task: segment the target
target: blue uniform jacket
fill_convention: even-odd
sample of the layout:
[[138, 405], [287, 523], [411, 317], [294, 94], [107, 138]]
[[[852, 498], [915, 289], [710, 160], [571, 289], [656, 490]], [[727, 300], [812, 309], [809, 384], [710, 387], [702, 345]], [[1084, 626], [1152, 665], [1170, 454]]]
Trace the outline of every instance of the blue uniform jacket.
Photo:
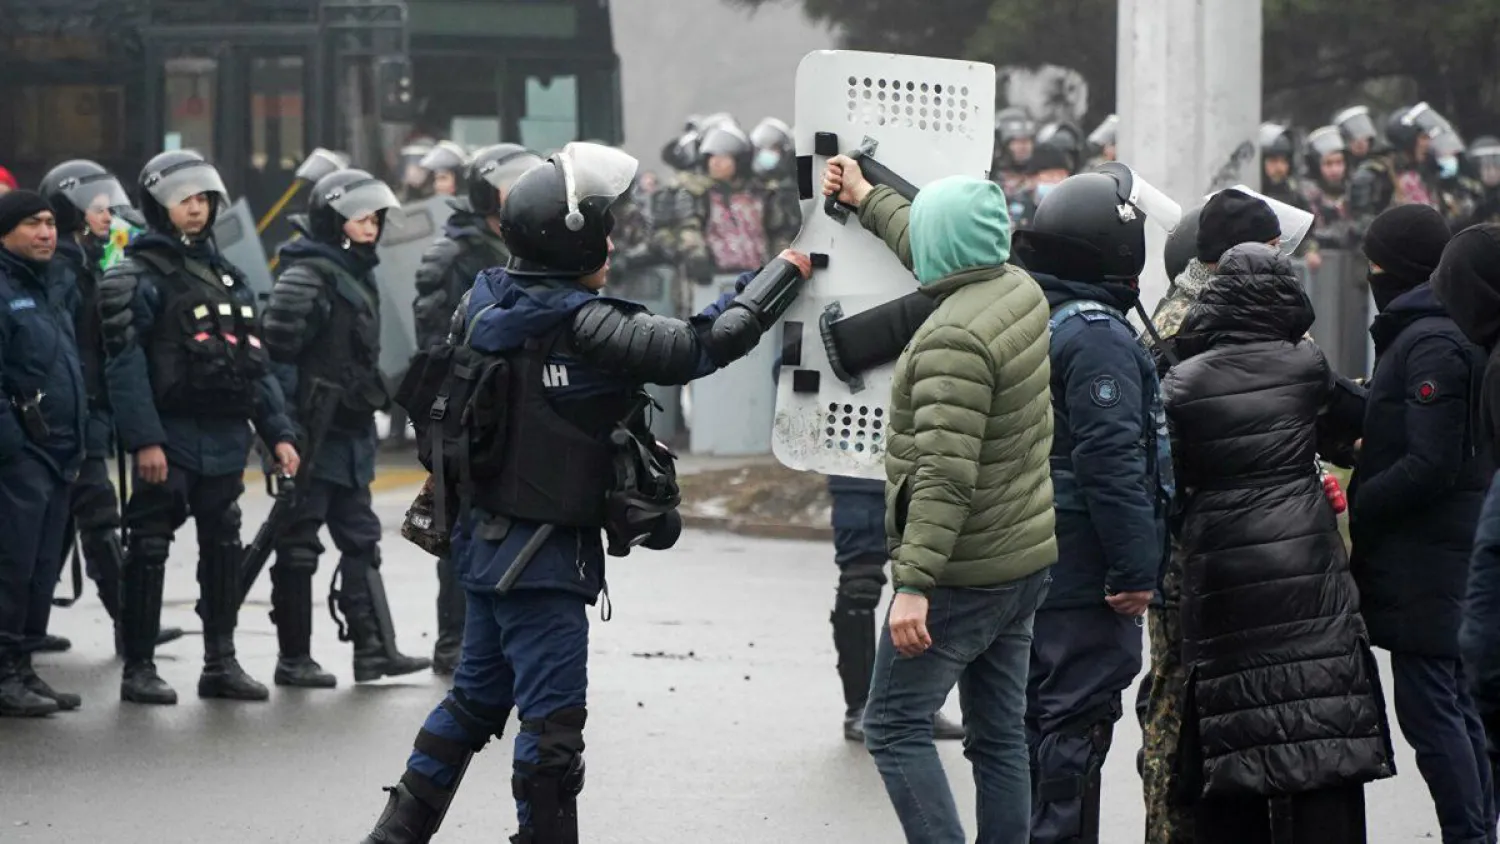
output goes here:
[[[1160, 386], [1153, 362], [1129, 326], [1102, 310], [1084, 310], [1055, 324], [1050, 342], [1055, 430], [1051, 460], [1059, 557], [1044, 608], [1055, 609], [1101, 606], [1106, 593], [1156, 590], [1167, 544], [1160, 471], [1170, 477], [1171, 466], [1160, 416]], [[1137, 292], [1122, 285], [1070, 282], [1032, 271], [1056, 316], [1073, 301], [1097, 302], [1124, 314], [1134, 305]]]
[[[84, 454], [87, 399], [73, 328], [80, 297], [70, 278], [57, 263], [33, 264], [0, 248], [0, 465], [28, 452], [50, 468], [60, 479], [71, 482], [76, 476]], [[41, 443], [30, 440], [11, 401], [30, 399], [40, 392], [42, 396], [39, 406], [49, 437]]]
[[[373, 415], [365, 431], [358, 433], [331, 429], [320, 444], [312, 472], [313, 478], [346, 487], [357, 488], [368, 486], [373, 482], [376, 472], [378, 437]], [[350, 253], [316, 241], [304, 238], [284, 244], [279, 250], [280, 266], [285, 267], [300, 257], [318, 257], [333, 261], [344, 267], [357, 278], [371, 286], [373, 296], [378, 302], [379, 292], [372, 274], [373, 266], [359, 266]], [[299, 369], [294, 365], [273, 363], [271, 368], [287, 401], [287, 414], [301, 434], [301, 420], [297, 419], [296, 397], [299, 384]], [[307, 334], [314, 337], [321, 329], [330, 311], [326, 305], [308, 317]]]
[[[250, 427], [244, 420], [216, 417], [162, 416], [155, 407], [145, 348], [165, 301], [157, 285], [155, 270], [142, 263], [138, 286], [131, 307], [135, 340], [109, 359], [105, 369], [111, 405], [115, 411], [116, 430], [125, 449], [133, 453], [151, 445], [162, 446], [170, 463], [201, 475], [213, 476], [241, 473], [245, 470], [252, 439]], [[274, 376], [268, 373], [259, 385], [255, 430], [267, 444], [295, 441], [294, 432], [285, 412], [284, 396]], [[181, 250], [180, 242], [152, 231], [136, 239], [127, 249], [127, 255], [143, 250]], [[203, 258], [218, 271], [231, 266], [206, 242]], [[236, 285], [236, 300], [243, 304], [255, 305], [255, 295], [247, 284]]]
[[839, 476], [828, 476], [828, 487], [832, 500], [831, 525], [834, 533], [835, 561], [842, 566], [862, 557], [875, 556], [885, 558], [888, 553], [885, 532], [885, 483], [879, 480]]
[[[545, 335], [598, 295], [573, 281], [526, 279], [524, 287], [499, 267], [482, 272], [469, 296], [465, 318], [466, 325], [483, 311], [470, 333], [470, 346], [485, 353], [500, 354], [520, 348], [528, 338]], [[569, 592], [593, 604], [602, 588], [605, 574], [605, 556], [601, 530], [557, 528], [529, 564], [513, 589], [545, 589]], [[490, 591], [500, 582], [519, 551], [526, 545], [539, 524], [512, 520], [507, 527], [491, 527], [478, 520], [472, 510], [456, 526], [452, 540], [453, 558], [461, 583], [470, 590]], [[549, 359], [549, 363], [565, 368], [567, 379], [552, 379], [547, 395], [561, 401], [615, 391], [634, 391], [641, 385], [584, 365], [560, 353]], [[730, 291], [702, 313], [705, 318], [715, 318], [736, 295]], [[717, 368], [704, 353], [696, 378], [712, 374]], [[752, 276], [748, 273], [740, 279], [739, 288]], [[622, 301], [622, 307], [639, 307]]]

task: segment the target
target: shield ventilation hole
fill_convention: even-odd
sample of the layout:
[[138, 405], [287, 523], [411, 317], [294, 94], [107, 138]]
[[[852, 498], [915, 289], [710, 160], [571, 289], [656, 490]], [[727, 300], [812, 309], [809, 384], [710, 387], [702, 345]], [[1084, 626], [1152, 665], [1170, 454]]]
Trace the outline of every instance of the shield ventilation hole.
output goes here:
[[977, 121], [970, 119], [974, 109], [969, 98], [969, 87], [872, 77], [861, 78], [852, 76], [847, 79], [847, 102], [850, 123], [855, 126], [876, 127], [901, 127], [939, 135], [957, 134], [967, 136]]
[[885, 437], [883, 408], [833, 402], [828, 405], [828, 412], [825, 418], [825, 448], [859, 453], [878, 454], [883, 453]]

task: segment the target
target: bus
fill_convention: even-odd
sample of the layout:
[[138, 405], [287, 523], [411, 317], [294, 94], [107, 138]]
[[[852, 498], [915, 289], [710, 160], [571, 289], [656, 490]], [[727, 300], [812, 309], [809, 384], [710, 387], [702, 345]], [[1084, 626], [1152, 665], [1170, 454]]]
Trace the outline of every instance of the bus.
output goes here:
[[[619, 69], [607, 0], [60, 0], [0, 0], [0, 162], [28, 187], [60, 160], [81, 157], [97, 160], [131, 184], [145, 160], [163, 149], [195, 149], [217, 165], [233, 197], [244, 197], [257, 214], [277, 206], [306, 155], [319, 146], [348, 152], [356, 165], [399, 180], [399, 149], [415, 136], [444, 137], [469, 145], [514, 141], [545, 152], [577, 138], [619, 143], [623, 136]], [[286, 232], [270, 230], [264, 240], [272, 244]]]

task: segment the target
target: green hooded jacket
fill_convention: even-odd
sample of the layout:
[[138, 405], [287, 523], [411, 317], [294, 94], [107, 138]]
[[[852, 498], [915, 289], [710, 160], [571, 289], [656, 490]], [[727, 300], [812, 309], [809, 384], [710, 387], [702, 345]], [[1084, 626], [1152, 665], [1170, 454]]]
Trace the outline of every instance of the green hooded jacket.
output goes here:
[[860, 223], [886, 242], [938, 302], [896, 364], [891, 397], [887, 459], [886, 526], [896, 588], [926, 594], [934, 587], [985, 587], [1014, 582], [1054, 563], [1057, 557], [1049, 463], [1053, 426], [1050, 392], [1048, 306], [1039, 285], [1021, 269], [1009, 263], [1009, 221], [1000, 187], [977, 179], [948, 178], [923, 188], [914, 206], [886, 186], [874, 189], [859, 207]]

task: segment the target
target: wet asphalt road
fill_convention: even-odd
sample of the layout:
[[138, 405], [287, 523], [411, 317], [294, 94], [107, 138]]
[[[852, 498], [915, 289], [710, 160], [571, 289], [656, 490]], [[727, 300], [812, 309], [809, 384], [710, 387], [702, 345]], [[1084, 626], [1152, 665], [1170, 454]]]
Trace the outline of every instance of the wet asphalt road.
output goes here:
[[[829, 549], [818, 543], [765, 540], [689, 531], [672, 552], [642, 552], [611, 563], [614, 620], [603, 624], [593, 612], [587, 786], [581, 798], [582, 836], [586, 842], [842, 842], [896, 844], [903, 839], [868, 754], [840, 736], [841, 701], [827, 619], [836, 576]], [[4, 844], [201, 844], [205, 842], [358, 842], [385, 804], [381, 787], [397, 780], [419, 724], [447, 687], [427, 673], [355, 688], [349, 652], [324, 612], [317, 615], [314, 655], [341, 680], [337, 691], [274, 691], [268, 704], [203, 702], [194, 695], [202, 653], [194, 602], [192, 531], [173, 549], [164, 621], [196, 632], [159, 652], [159, 668], [182, 697], [176, 708], [148, 708], [118, 703], [118, 673], [106, 617], [92, 594], [74, 608], [54, 612], [53, 631], [74, 639], [73, 652], [40, 658], [40, 670], [55, 686], [85, 695], [84, 709], [38, 721], [0, 720], [0, 841]], [[429, 654], [435, 627], [433, 562], [395, 533], [410, 492], [376, 496], [386, 531], [384, 568], [402, 645], [410, 653]], [[509, 784], [511, 730], [477, 757], [437, 841], [503, 843], [515, 825]], [[1409, 750], [1398, 738], [1402, 776], [1369, 787], [1370, 842], [1379, 844], [1440, 839], [1432, 809]], [[1142, 840], [1143, 813], [1133, 759], [1140, 733], [1127, 713], [1106, 770], [1103, 842], [1133, 844]], [[254, 676], [269, 684], [277, 650], [263, 581], [241, 616], [241, 661]], [[940, 749], [972, 835], [973, 785], [959, 745], [949, 742]], [[253, 490], [244, 501], [247, 540], [268, 508], [263, 494]]]

